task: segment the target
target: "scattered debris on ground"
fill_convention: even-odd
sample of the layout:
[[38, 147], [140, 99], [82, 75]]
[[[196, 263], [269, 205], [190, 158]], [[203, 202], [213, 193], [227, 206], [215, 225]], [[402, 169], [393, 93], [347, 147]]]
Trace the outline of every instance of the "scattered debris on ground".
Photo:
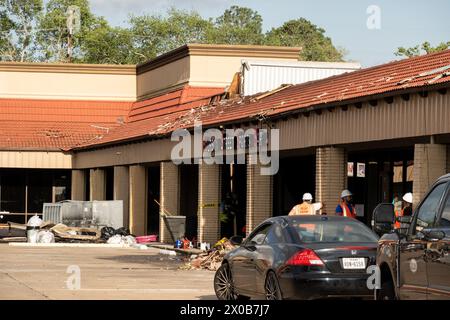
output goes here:
[[213, 271], [216, 271], [220, 266], [226, 253], [227, 253], [236, 248], [227, 238], [223, 238], [214, 245], [212, 249], [208, 250], [207, 252], [196, 255], [191, 256], [191, 260], [184, 265], [179, 268], [183, 270], [201, 269], [205, 269]]

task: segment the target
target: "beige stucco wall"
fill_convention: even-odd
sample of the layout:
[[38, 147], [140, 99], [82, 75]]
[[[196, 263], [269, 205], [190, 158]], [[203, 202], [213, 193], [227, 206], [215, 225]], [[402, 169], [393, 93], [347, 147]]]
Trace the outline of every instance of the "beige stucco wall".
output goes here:
[[0, 98], [39, 99], [89, 100], [126, 101], [136, 101], [136, 73], [133, 74], [132, 68], [114, 71], [108, 70], [106, 66], [104, 71], [96, 69], [90, 70], [88, 66], [82, 70], [76, 69], [72, 71], [70, 66], [66, 69], [50, 66], [46, 69], [40, 68], [33, 68], [32, 64], [20, 65], [9, 65], [4, 63], [0, 65]]
[[155, 95], [162, 90], [166, 90], [172, 88], [188, 83], [190, 67], [189, 62], [189, 56], [162, 66], [138, 75], [137, 78], [137, 99], [143, 99]]
[[[200, 55], [190, 56], [190, 70], [189, 84], [193, 86], [220, 87], [225, 87], [229, 85], [233, 79], [234, 74], [240, 71], [242, 60], [250, 59], [252, 60], [267, 60], [267, 57], [260, 57], [246, 56], [245, 54], [241, 56], [210, 56]], [[283, 58], [270, 58], [271, 60], [290, 61], [297, 61], [297, 59]]]

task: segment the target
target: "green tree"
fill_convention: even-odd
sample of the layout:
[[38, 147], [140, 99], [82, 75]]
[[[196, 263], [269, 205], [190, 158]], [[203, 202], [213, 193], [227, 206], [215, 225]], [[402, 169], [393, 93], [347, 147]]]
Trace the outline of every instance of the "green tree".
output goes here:
[[[40, 31], [37, 38], [38, 45], [41, 51], [41, 59], [45, 61], [57, 61], [61, 62], [78, 61], [82, 61], [83, 52], [81, 50], [81, 44], [89, 33], [96, 28], [101, 28], [103, 21], [91, 13], [88, 0], [49, 0], [46, 5], [45, 12], [39, 22]], [[75, 6], [79, 8], [80, 18], [80, 30], [71, 35], [67, 26], [68, 10], [70, 6]], [[71, 50], [72, 54], [68, 54]]]
[[264, 36], [262, 32], [262, 27], [263, 19], [259, 13], [249, 8], [236, 6], [232, 6], [224, 12], [221, 16], [215, 19], [214, 24], [214, 28], [209, 31], [208, 38], [208, 42], [219, 44], [258, 45], [262, 44], [264, 40]]
[[42, 0], [0, 0], [0, 60], [15, 61], [26, 61], [33, 60], [35, 46], [36, 22], [43, 8]]
[[98, 25], [92, 30], [87, 33], [83, 38], [83, 42], [80, 43], [80, 49], [83, 54], [81, 58], [79, 58], [79, 62], [98, 64], [137, 64], [142, 58], [134, 54], [133, 43], [133, 37], [131, 32], [128, 28], [113, 27], [109, 26], [106, 20], [100, 18]]
[[301, 17], [300, 19], [292, 20], [286, 22], [280, 27], [271, 29], [270, 31], [266, 33], [265, 44], [277, 46], [297, 46], [302, 48], [300, 59], [310, 61], [342, 61], [345, 53], [343, 49], [339, 49], [334, 46], [331, 39], [325, 35], [325, 30], [316, 26], [309, 21]]
[[207, 39], [207, 35], [210, 31], [212, 27], [212, 23], [204, 19], [196, 12], [186, 12], [172, 8], [168, 12], [166, 18], [159, 15], [154, 15], [132, 16], [129, 21], [130, 25], [130, 30], [133, 36], [135, 47], [134, 54], [139, 61], [144, 61], [150, 59], [188, 43], [205, 43]]
[[399, 47], [395, 53], [393, 53], [397, 56], [402, 56], [410, 58], [411, 57], [418, 56], [422, 54], [428, 54], [430, 53], [442, 51], [447, 49], [450, 48], [450, 41], [446, 42], [442, 42], [433, 48], [429, 42], [425, 42], [420, 45], [408, 48], [403, 47]]

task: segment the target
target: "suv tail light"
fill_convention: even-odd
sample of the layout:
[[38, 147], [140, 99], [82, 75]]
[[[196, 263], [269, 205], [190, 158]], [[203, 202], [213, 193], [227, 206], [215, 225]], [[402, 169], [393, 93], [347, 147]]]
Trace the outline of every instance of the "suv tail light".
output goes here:
[[300, 266], [323, 266], [324, 264], [323, 262], [312, 249], [302, 249], [291, 257], [287, 262], [287, 265]]

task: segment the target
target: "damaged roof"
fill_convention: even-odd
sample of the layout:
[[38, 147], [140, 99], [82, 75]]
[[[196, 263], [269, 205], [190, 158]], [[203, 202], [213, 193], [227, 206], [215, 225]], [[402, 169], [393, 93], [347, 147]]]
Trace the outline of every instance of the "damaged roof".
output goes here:
[[[159, 97], [155, 100], [135, 104], [129, 118], [130, 122], [95, 141], [79, 146], [75, 149], [92, 147], [146, 137], [166, 135], [180, 128], [192, 128], [195, 121], [201, 121], [204, 126], [224, 124], [233, 122], [259, 120], [297, 110], [313, 108], [325, 105], [343, 103], [347, 101], [367, 100], [374, 96], [382, 94], [398, 94], [407, 89], [425, 87], [442, 83], [450, 82], [450, 49], [437, 53], [396, 61], [381, 65], [323, 79], [296, 85], [286, 85], [269, 92], [263, 93], [248, 97], [228, 100], [214, 99], [213, 95], [188, 102], [181, 102], [175, 106], [170, 95]], [[140, 119], [139, 109], [145, 110], [144, 105], [148, 106], [149, 116]], [[143, 121], [135, 122], [131, 121], [132, 117]]]
[[40, 150], [53, 151], [67, 149], [88, 143], [92, 140], [105, 134], [123, 123], [131, 107], [132, 102], [92, 101], [37, 100], [23, 99], [0, 99], [0, 150]]
[[128, 141], [167, 135], [179, 128], [193, 128], [195, 121], [201, 121], [204, 126], [208, 126], [257, 120], [278, 116], [289, 112], [314, 109], [326, 105], [368, 100], [381, 94], [399, 94], [411, 88], [424, 91], [430, 86], [450, 82], [450, 50], [402, 60], [298, 85], [286, 85], [272, 91], [248, 97], [223, 100], [225, 88], [193, 87], [189, 86], [142, 101], [133, 102], [41, 100], [11, 99], [0, 99], [0, 150], [76, 150], [120, 143]]

